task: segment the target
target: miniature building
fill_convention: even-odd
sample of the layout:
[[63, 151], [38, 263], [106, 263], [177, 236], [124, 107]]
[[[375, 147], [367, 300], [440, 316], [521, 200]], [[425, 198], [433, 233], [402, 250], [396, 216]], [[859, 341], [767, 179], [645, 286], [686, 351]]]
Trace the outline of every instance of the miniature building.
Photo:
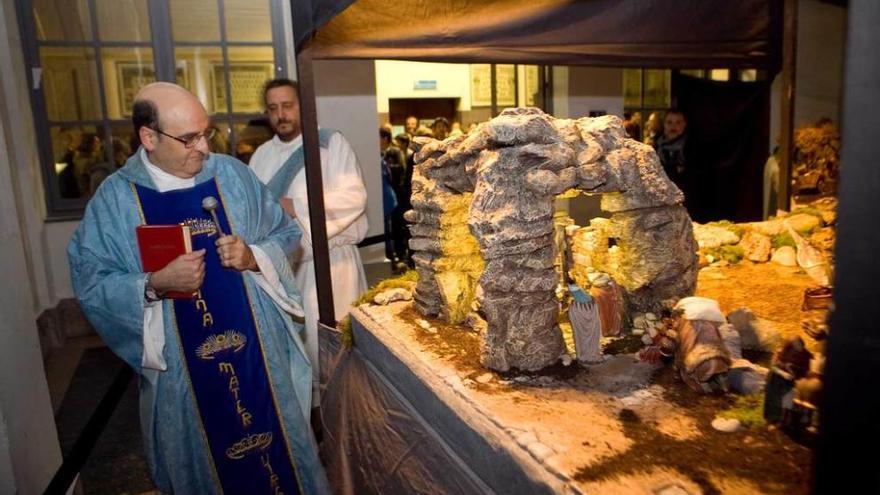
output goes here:
[[609, 116], [572, 120], [556, 119], [535, 108], [508, 109], [469, 134], [441, 141], [419, 138], [413, 181], [412, 209], [407, 215], [413, 237], [410, 242], [420, 279], [415, 292], [416, 307], [424, 315], [439, 315], [454, 324], [466, 320], [474, 328], [486, 326], [481, 351], [482, 365], [501, 372], [509, 369], [536, 370], [552, 364], [566, 351], [557, 321], [560, 307], [555, 293], [559, 279], [554, 267], [557, 251], [554, 235], [554, 197], [572, 189], [589, 194], [602, 194], [601, 209], [612, 214], [610, 220], [598, 220], [575, 235], [573, 278], [586, 287], [586, 272], [593, 270], [608, 273], [625, 289], [629, 311], [648, 311], [693, 293], [696, 284], [697, 248], [681, 191], [666, 177], [654, 151], [649, 146], [627, 138], [620, 118]]

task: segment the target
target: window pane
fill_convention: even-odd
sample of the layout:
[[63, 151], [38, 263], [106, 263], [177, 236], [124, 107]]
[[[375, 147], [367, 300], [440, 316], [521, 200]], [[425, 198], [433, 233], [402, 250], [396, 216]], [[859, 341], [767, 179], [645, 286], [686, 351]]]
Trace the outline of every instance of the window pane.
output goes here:
[[623, 84], [624, 106], [626, 108], [638, 108], [642, 106], [642, 73], [641, 69], [623, 69]]
[[170, 0], [172, 27], [172, 34], [174, 41], [220, 41], [219, 16], [217, 0]]
[[250, 158], [258, 146], [269, 140], [273, 137], [273, 132], [269, 126], [268, 122], [264, 117], [260, 117], [246, 121], [236, 121], [234, 125], [236, 132], [236, 137], [235, 156], [245, 163], [249, 163]]
[[705, 71], [701, 69], [684, 69], [679, 71], [681, 74], [697, 78], [704, 78], [705, 76]]
[[[229, 74], [232, 96], [232, 112], [237, 113], [263, 113], [262, 92], [263, 85], [274, 77], [273, 50], [271, 46], [259, 46], [257, 47], [228, 47], [228, 54], [230, 63]], [[215, 84], [225, 84], [225, 74], [222, 65], [215, 65], [213, 77]]]
[[96, 65], [94, 59], [94, 52], [92, 48], [69, 47], [41, 47], [40, 58], [43, 70], [42, 80], [49, 121], [97, 120], [101, 118], [100, 97], [96, 74]]
[[99, 33], [99, 38], [103, 41], [150, 41], [151, 37], [150, 32], [147, 0], [96, 0], [97, 18]]
[[110, 125], [112, 136], [112, 160], [116, 168], [122, 167], [130, 156], [136, 152], [140, 145], [138, 138], [134, 133], [133, 126], [130, 120], [113, 122]]
[[142, 86], [156, 81], [152, 52], [151, 48], [131, 47], [125, 48], [103, 48], [101, 52], [104, 75], [105, 92], [107, 100], [108, 118], [113, 119], [118, 119], [130, 117], [134, 97]]
[[222, 79], [218, 81], [214, 80], [215, 67], [219, 67], [219, 71], [222, 77], [223, 69], [223, 61], [221, 49], [217, 47], [180, 47], [175, 49], [175, 58], [177, 66], [177, 83], [188, 89], [198, 97], [210, 114], [227, 112], [225, 87]]
[[540, 91], [540, 74], [539, 67], [535, 65], [528, 65], [523, 67], [523, 75], [522, 79], [523, 83], [525, 97], [524, 102], [526, 106], [536, 106], [542, 103], [539, 99]]
[[226, 21], [226, 36], [228, 41], [260, 41], [271, 42], [272, 36], [270, 20], [270, 6], [268, 0], [226, 0], [224, 6], [224, 13]]
[[670, 70], [644, 69], [644, 106], [651, 108], [669, 108], [671, 100], [671, 74]]
[[33, 10], [35, 29], [38, 40], [86, 41], [92, 39], [90, 19], [87, 0], [33, 0]]
[[740, 80], [744, 82], [754, 82], [758, 80], [758, 74], [756, 69], [745, 69], [740, 71]]
[[103, 152], [103, 141], [96, 126], [79, 126], [77, 127], [50, 127], [50, 133], [53, 149], [55, 177], [61, 198], [69, 199], [85, 197], [90, 197], [93, 190], [90, 177], [106, 161]]
[[515, 65], [504, 64], [500, 64], [496, 66], [496, 91], [497, 103], [499, 110], [507, 107], [516, 106], [516, 82]]
[[710, 79], [717, 81], [728, 81], [730, 77], [730, 73], [729, 69], [710, 69]]

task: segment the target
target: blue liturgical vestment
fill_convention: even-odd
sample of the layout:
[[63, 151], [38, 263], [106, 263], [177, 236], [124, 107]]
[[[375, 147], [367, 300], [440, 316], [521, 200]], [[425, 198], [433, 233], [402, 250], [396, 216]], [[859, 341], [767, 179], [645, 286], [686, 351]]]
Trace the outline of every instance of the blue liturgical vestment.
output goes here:
[[[221, 268], [213, 243], [217, 238], [210, 215], [198, 208], [204, 195], [214, 195], [221, 203], [218, 211], [223, 232], [237, 234], [247, 245], [256, 246], [268, 255], [288, 298], [300, 301], [286, 256], [298, 245], [300, 232], [295, 222], [286, 215], [274, 197], [244, 164], [226, 155], [211, 154], [196, 177], [194, 188], [158, 193], [139, 154], [135, 153], [124, 167], [104, 181], [90, 202], [68, 249], [73, 286], [83, 310], [106, 344], [140, 375], [140, 419], [147, 458], [158, 490], [169, 493], [329, 493], [328, 486], [309, 427], [311, 370], [300, 335], [303, 326], [293, 321], [254, 280], [261, 275]], [[142, 271], [134, 229], [141, 224], [166, 224], [180, 221], [191, 225], [194, 249], [206, 247], [206, 279], [196, 299], [163, 300], [165, 372], [142, 367], [146, 275]]]

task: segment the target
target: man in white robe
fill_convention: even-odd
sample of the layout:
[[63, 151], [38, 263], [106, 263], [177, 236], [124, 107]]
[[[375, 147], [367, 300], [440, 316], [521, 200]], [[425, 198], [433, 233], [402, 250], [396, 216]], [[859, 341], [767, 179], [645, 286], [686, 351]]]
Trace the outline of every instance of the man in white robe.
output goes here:
[[[106, 344], [139, 374], [141, 424], [147, 459], [158, 490], [165, 493], [330, 493], [309, 427], [311, 372], [294, 318], [303, 315], [286, 255], [299, 243], [299, 229], [247, 167], [231, 157], [209, 153], [210, 121], [195, 95], [171, 83], [155, 83], [144, 87], [134, 100], [133, 121], [143, 147], [98, 187], [68, 248], [72, 282], [81, 307]], [[194, 219], [192, 241], [195, 251], [179, 256], [159, 271], [143, 273], [134, 229], [142, 224], [167, 225], [172, 221], [156, 221], [157, 215], [180, 216], [185, 224]], [[226, 224], [224, 237], [200, 206], [204, 189], [219, 197], [219, 216]], [[168, 299], [167, 292], [198, 292], [194, 299]], [[188, 312], [199, 317], [196, 328], [180, 316]], [[239, 292], [222, 292], [219, 299], [213, 297], [220, 287], [234, 286]], [[230, 315], [247, 324], [230, 327]], [[225, 345], [229, 336], [235, 336], [235, 346]]]
[[[303, 295], [306, 333], [305, 342], [314, 373], [314, 390], [317, 394], [318, 370], [318, 338], [317, 331], [318, 309], [308, 201], [303, 155], [297, 83], [287, 79], [275, 79], [264, 87], [264, 101], [268, 117], [275, 136], [255, 150], [249, 164], [257, 176], [278, 197], [288, 214], [297, 220], [303, 231], [300, 247], [291, 258], [297, 283]], [[357, 158], [351, 146], [340, 132], [321, 128], [319, 135], [324, 199], [335, 317], [338, 321], [348, 314], [350, 306], [367, 288], [365, 276], [357, 245], [366, 235], [368, 228], [366, 213], [366, 192]]]

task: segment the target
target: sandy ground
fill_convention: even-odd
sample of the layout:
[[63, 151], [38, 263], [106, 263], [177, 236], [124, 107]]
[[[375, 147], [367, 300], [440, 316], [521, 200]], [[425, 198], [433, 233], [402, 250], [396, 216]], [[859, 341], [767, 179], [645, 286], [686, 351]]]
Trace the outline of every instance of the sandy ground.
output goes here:
[[[456, 388], [471, 403], [553, 473], [565, 480], [575, 492], [652, 494], [657, 493], [747, 493], [796, 494], [809, 492], [812, 451], [776, 430], [758, 428], [723, 434], [709, 426], [718, 411], [732, 407], [734, 396], [700, 396], [675, 379], [671, 369], [639, 363], [633, 354], [609, 355], [604, 363], [590, 367], [558, 365], [538, 374], [498, 374], [479, 367], [479, 335], [434, 319], [421, 317], [406, 301], [384, 307], [364, 306], [368, 314], [393, 322], [395, 338], [409, 349], [415, 349], [433, 371], [463, 385]], [[802, 289], [811, 285], [809, 278], [797, 269], [768, 264], [751, 264], [702, 270], [697, 294], [718, 299], [725, 312], [746, 305], [758, 316], [772, 321], [785, 336], [800, 332]], [[432, 326], [428, 331], [418, 325], [421, 318]]]

